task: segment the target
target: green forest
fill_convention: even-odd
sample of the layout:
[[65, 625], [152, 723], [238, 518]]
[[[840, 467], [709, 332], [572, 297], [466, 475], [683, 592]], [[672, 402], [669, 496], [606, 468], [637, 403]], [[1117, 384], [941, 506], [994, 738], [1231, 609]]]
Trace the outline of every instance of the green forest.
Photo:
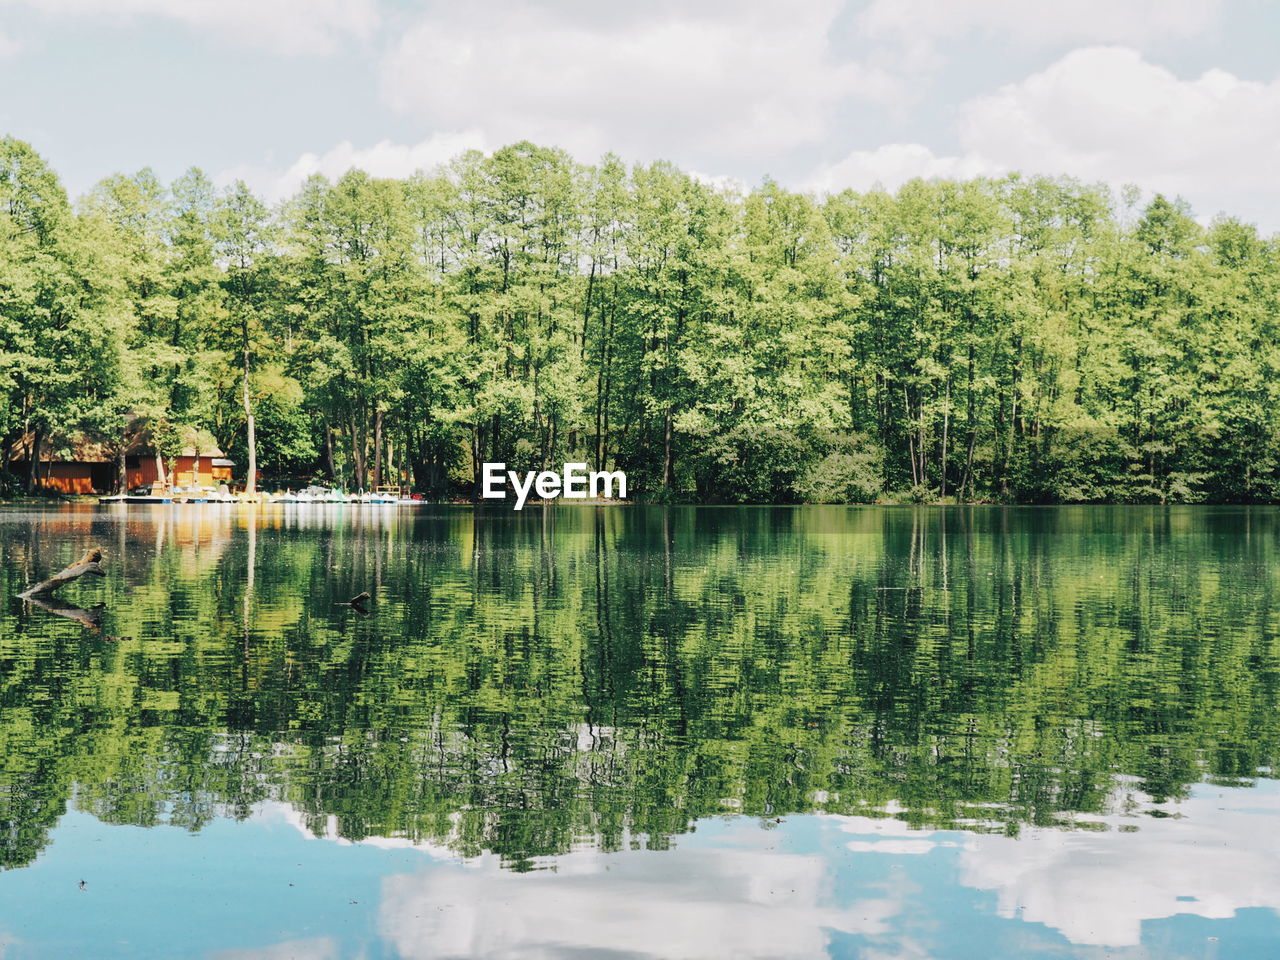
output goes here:
[[151, 170], [106, 178], [73, 204], [50, 166], [24, 141], [0, 139], [0, 473], [11, 486], [36, 486], [36, 470], [9, 471], [24, 441], [68, 457], [86, 438], [108, 451], [123, 449], [127, 424], [141, 418], [165, 455], [176, 455], [194, 435], [212, 435], [251, 488], [315, 479], [356, 490], [396, 482], [432, 496], [470, 496], [483, 461], [525, 470], [572, 462], [627, 471], [633, 491], [645, 501], [862, 503], [885, 499], [1027, 502], [1273, 502], [1280, 499], [1280, 337], [1280, 243], [1225, 215], [1202, 227], [1181, 201], [1062, 178], [1022, 177], [908, 183], [896, 191], [809, 196], [767, 180], [745, 193], [710, 185], [666, 162], [631, 167], [611, 155], [588, 167], [561, 150], [520, 142], [487, 155], [473, 152], [408, 179], [378, 179], [355, 169], [333, 183], [316, 175], [284, 202], [269, 205], [241, 182], [222, 189], [194, 168], [167, 186]]

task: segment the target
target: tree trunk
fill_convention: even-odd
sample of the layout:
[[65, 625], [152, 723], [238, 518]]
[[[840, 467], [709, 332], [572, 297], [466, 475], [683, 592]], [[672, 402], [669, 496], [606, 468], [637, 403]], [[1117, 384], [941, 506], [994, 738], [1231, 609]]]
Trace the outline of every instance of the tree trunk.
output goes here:
[[354, 486], [358, 489], [364, 489], [365, 471], [364, 456], [357, 426], [355, 412], [351, 413], [350, 422], [353, 459], [353, 476]]
[[8, 478], [10, 471], [10, 453], [14, 440], [7, 438], [0, 449], [0, 477]]
[[478, 426], [472, 426], [472, 434], [471, 453], [473, 476], [473, 483], [478, 486], [482, 481], [481, 452], [481, 447], [480, 430]]
[[945, 500], [947, 489], [947, 467], [949, 420], [951, 401], [951, 381], [949, 373], [946, 383], [946, 389], [941, 446], [940, 467], [941, 478], [940, 483], [940, 498]]
[[383, 411], [381, 406], [376, 406], [374, 417], [374, 455], [372, 473], [372, 484], [374, 488], [381, 486], [383, 475], [382, 465], [383, 457]]
[[325, 446], [326, 465], [329, 477], [331, 482], [336, 482], [337, 476], [335, 467], [333, 438], [332, 433], [332, 427], [327, 418], [324, 422]]
[[917, 449], [920, 465], [920, 482], [924, 487], [927, 494], [929, 490], [929, 482], [927, 470], [927, 456], [928, 448], [926, 444], [925, 413], [925, 404], [922, 390], [917, 399], [918, 423], [918, 440]]
[[597, 269], [597, 263], [593, 255], [585, 298], [580, 347], [580, 359], [585, 360], [588, 337], [588, 329]]
[[915, 446], [915, 434], [911, 425], [912, 417], [908, 387], [904, 384], [903, 388], [904, 406], [904, 427], [908, 441], [908, 450], [911, 467], [913, 486], [920, 486], [921, 482]]
[[26, 484], [26, 492], [31, 493], [35, 489], [36, 483], [40, 449], [43, 439], [41, 428], [37, 427], [33, 431], [33, 438], [29, 457]]
[[[965, 490], [972, 485], [972, 466], [977, 433], [975, 428], [970, 435], [965, 469], [961, 481], [958, 493], [959, 498], [963, 499], [965, 494]], [[972, 490], [970, 493], [970, 499], [972, 499]]]
[[244, 368], [242, 384], [242, 397], [246, 420], [248, 462], [245, 492], [250, 495], [254, 494], [256, 490], [256, 444], [255, 421], [250, 400], [249, 383], [249, 353], [246, 345], [244, 352]]

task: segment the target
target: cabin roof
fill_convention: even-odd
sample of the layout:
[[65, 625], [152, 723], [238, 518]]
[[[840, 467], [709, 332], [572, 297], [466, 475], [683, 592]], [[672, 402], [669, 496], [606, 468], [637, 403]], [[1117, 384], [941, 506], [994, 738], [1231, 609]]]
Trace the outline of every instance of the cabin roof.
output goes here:
[[[98, 463], [113, 462], [118, 455], [118, 447], [82, 434], [42, 441], [38, 458], [40, 462], [71, 462]], [[183, 438], [185, 445], [177, 456], [206, 458], [223, 461], [212, 466], [234, 466], [218, 446], [210, 432], [202, 428], [186, 428]], [[126, 429], [130, 432], [124, 453], [130, 457], [154, 457], [155, 451], [149, 428], [135, 416]], [[35, 432], [27, 431], [9, 447], [9, 461], [14, 462], [29, 461]]]

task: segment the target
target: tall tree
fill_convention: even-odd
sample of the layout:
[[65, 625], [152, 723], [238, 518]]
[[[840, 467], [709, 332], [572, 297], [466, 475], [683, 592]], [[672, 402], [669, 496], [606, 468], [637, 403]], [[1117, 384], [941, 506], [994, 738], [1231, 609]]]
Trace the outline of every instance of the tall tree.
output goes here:
[[252, 377], [264, 351], [270, 351], [269, 337], [275, 285], [274, 266], [273, 227], [267, 207], [239, 180], [218, 199], [213, 219], [214, 248], [224, 270], [222, 283], [224, 304], [218, 338], [227, 358], [228, 367], [237, 369], [245, 429], [247, 459], [246, 493], [255, 494], [257, 480], [257, 448]]

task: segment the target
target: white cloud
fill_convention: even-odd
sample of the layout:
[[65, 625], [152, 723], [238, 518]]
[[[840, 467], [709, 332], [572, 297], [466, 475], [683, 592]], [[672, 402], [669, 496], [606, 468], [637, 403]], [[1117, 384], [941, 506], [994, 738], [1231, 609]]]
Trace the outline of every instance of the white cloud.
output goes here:
[[294, 193], [309, 176], [319, 173], [332, 180], [352, 169], [361, 169], [373, 176], [404, 178], [418, 171], [428, 171], [469, 150], [486, 150], [486, 141], [479, 131], [474, 129], [458, 132], [439, 133], [417, 144], [404, 145], [385, 140], [369, 147], [358, 148], [349, 141], [344, 141], [322, 154], [306, 153], [284, 169], [267, 164], [243, 165], [223, 171], [214, 178], [220, 185], [243, 180], [270, 201], [280, 200]]
[[[1254, 907], [1280, 909], [1280, 829], [1280, 795], [1274, 790], [1234, 791], [1199, 786], [1191, 800], [1166, 808], [1167, 818], [1144, 818], [1136, 832], [1066, 831], [1028, 828], [1018, 840], [984, 834], [967, 840], [961, 859], [961, 883], [996, 892], [999, 915], [1053, 926], [1074, 944], [1118, 947], [1139, 945], [1143, 922], [1182, 914], [1228, 919], [1238, 910]], [[1133, 819], [1107, 818], [1110, 827], [1135, 824]]]
[[891, 92], [888, 75], [836, 57], [827, 35], [842, 6], [837, 0], [791, 5], [766, 0], [738, 4], [715, 3], [695, 9], [667, 2], [644, 8], [644, 16], [608, 11], [525, 4], [496, 9], [491, 3], [461, 5], [410, 28], [381, 65], [384, 96], [394, 108], [422, 116], [443, 130], [476, 124], [496, 143], [528, 138], [563, 146], [580, 156], [597, 156], [605, 150], [619, 150], [634, 158], [662, 156], [680, 160], [700, 152], [729, 157], [751, 152], [776, 156], [798, 145], [820, 141], [827, 133], [834, 106], [850, 98], [883, 98]]
[[938, 154], [920, 144], [895, 144], [853, 154], [816, 172], [811, 186], [822, 189], [867, 188], [878, 181], [890, 188], [914, 176], [961, 177], [1018, 170], [1034, 173], [1063, 174], [1117, 185], [1132, 181], [1145, 189], [1186, 196], [1202, 216], [1225, 210], [1274, 228], [1280, 225], [1280, 193], [1273, 173], [1280, 163], [1280, 80], [1261, 84], [1216, 69], [1186, 81], [1124, 47], [1093, 47], [1072, 51], [1041, 72], [962, 104], [958, 118], [959, 154]]
[[273, 52], [285, 54], [330, 52], [348, 38], [364, 39], [371, 35], [378, 22], [377, 0], [0, 0], [0, 5], [25, 5], [51, 17], [101, 17], [113, 20], [137, 16], [149, 16], [168, 19], [248, 45], [268, 48]]
[[747, 193], [751, 187], [741, 178], [732, 175], [722, 174], [710, 174], [694, 169], [687, 169], [687, 173], [692, 179], [722, 193], [734, 195]]
[[965, 178], [997, 172], [999, 168], [977, 155], [955, 156], [939, 156], [927, 147], [919, 144], [893, 143], [871, 150], [854, 151], [835, 164], [823, 166], [806, 185], [808, 189], [824, 192], [835, 192], [850, 187], [861, 191], [877, 187], [892, 191], [913, 178]]
[[888, 46], [881, 54], [892, 54], [902, 68], [936, 67], [945, 56], [939, 46], [944, 40], [955, 48], [957, 39], [975, 34], [989, 34], [1024, 49], [1063, 45], [1119, 43], [1141, 46], [1164, 39], [1199, 37], [1219, 20], [1221, 0], [1076, 0], [1072, 4], [1054, 0], [968, 0], [964, 4], [948, 0], [874, 0], [858, 18], [859, 26], [867, 36]]
[[13, 55], [20, 51], [20, 46], [13, 40], [4, 33], [0, 33], [0, 57], [4, 57]]
[[1010, 168], [1061, 172], [1110, 182], [1133, 181], [1152, 189], [1191, 195], [1211, 193], [1228, 186], [1247, 195], [1255, 189], [1275, 193], [1274, 172], [1280, 160], [1280, 80], [1269, 84], [1243, 80], [1221, 70], [1210, 70], [1194, 80], [1182, 80], [1127, 48], [1109, 47], [1075, 50], [1042, 72], [962, 106], [959, 127], [961, 141], [968, 151]]
[[581, 851], [556, 858], [555, 869], [513, 874], [490, 856], [463, 866], [440, 866], [420, 874], [397, 874], [384, 880], [378, 930], [405, 959], [444, 956], [515, 956], [532, 958], [624, 952], [633, 957], [826, 958], [830, 930], [871, 935], [886, 934], [901, 904], [888, 897], [862, 900], [842, 909], [830, 905], [832, 882], [822, 857], [744, 849], [661, 850], [610, 855]]

